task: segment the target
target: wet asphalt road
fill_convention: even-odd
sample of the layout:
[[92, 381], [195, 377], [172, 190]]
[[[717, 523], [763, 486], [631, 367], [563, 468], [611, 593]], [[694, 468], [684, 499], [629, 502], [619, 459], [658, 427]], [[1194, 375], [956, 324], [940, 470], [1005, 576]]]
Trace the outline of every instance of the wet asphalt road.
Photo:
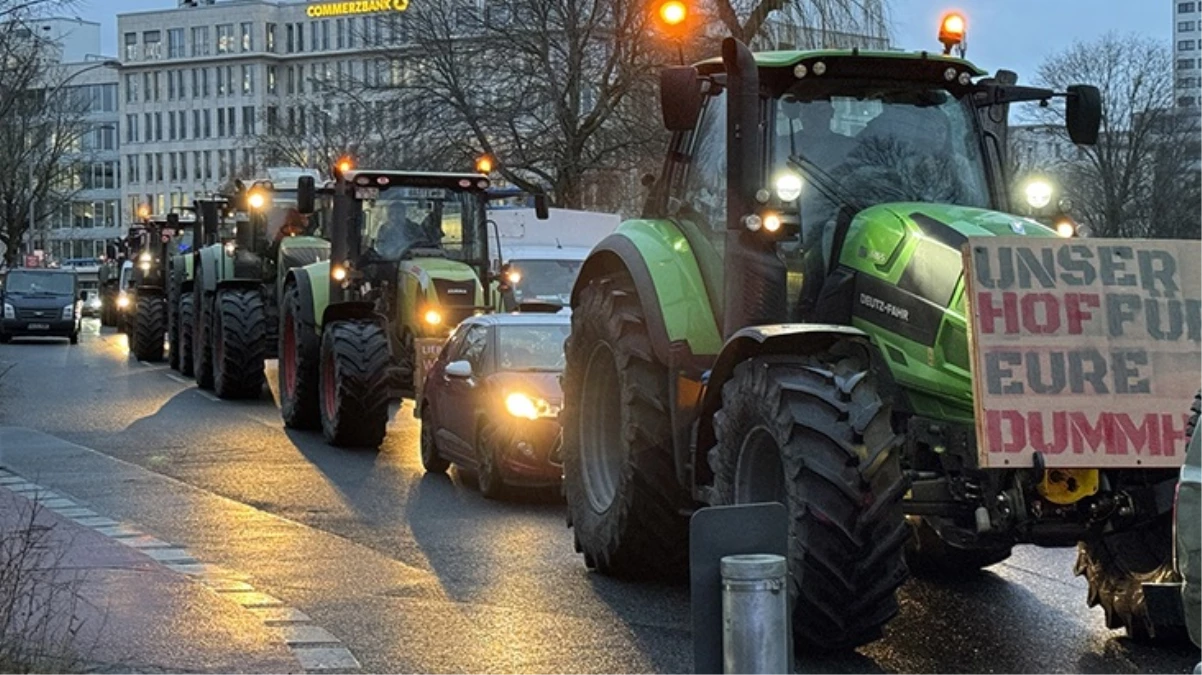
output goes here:
[[[309, 614], [341, 639], [369, 672], [688, 672], [692, 667], [687, 588], [621, 583], [588, 573], [573, 550], [561, 502], [551, 493], [501, 503], [486, 501], [460, 476], [424, 476], [417, 456], [418, 426], [408, 405], [397, 411], [380, 452], [350, 452], [326, 447], [319, 435], [284, 431], [273, 398], [237, 403], [216, 401], [160, 364], [146, 366], [126, 356], [125, 339], [89, 320], [79, 345], [32, 341], [0, 346], [0, 426], [32, 429], [68, 443], [21, 441], [9, 434], [0, 461], [141, 527], [220, 565], [251, 575], [258, 587]], [[798, 668], [817, 672], [1190, 672], [1200, 655], [1193, 647], [1151, 647], [1135, 644], [1104, 627], [1101, 611], [1086, 608], [1084, 582], [1071, 574], [1074, 551], [1022, 548], [1009, 560], [972, 580], [953, 584], [913, 580], [901, 591], [902, 612], [890, 625], [885, 639], [847, 656], [805, 660]]]

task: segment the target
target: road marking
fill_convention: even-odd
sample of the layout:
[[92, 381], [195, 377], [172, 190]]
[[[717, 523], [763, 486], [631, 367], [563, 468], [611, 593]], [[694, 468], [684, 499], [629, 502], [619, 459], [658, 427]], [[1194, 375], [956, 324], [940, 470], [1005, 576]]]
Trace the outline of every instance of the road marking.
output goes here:
[[180, 384], [187, 386], [192, 386], [193, 381], [181, 376], [169, 372], [165, 374], [167, 378], [172, 380]]
[[198, 393], [203, 397], [211, 401], [216, 402], [221, 402], [221, 399], [215, 395], [209, 392], [202, 390], [197, 389]]
[[[186, 550], [139, 531], [133, 525], [97, 515], [95, 511], [79, 506], [73, 501], [25, 479], [6, 469], [0, 469], [0, 486], [31, 500], [39, 499], [46, 495], [71, 504], [70, 508], [51, 509], [61, 514], [72, 512], [76, 522], [144, 554], [171, 570], [182, 573], [236, 603], [256, 617], [284, 642], [305, 672], [351, 671], [361, 669], [361, 664], [337, 637], [319, 625], [312, 624], [309, 616], [300, 610], [288, 606], [272, 595], [258, 591], [240, 575], [219, 566], [196, 561]], [[212, 396], [208, 392], [200, 391], [202, 395]]]

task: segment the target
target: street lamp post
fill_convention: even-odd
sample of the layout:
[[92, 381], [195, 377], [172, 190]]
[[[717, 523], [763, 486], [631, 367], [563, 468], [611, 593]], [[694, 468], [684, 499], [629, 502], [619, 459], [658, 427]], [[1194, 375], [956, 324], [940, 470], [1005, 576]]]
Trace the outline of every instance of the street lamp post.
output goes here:
[[[91, 72], [100, 68], [107, 68], [120, 69], [121, 62], [114, 59], [107, 59], [76, 71], [65, 78], [48, 91], [45, 99], [50, 102], [55, 95], [74, 79], [85, 73]], [[29, 199], [28, 219], [29, 225], [28, 244], [27, 253], [33, 253], [34, 240], [37, 221], [36, 215], [37, 207], [34, 185], [35, 181], [34, 168], [32, 164], [28, 169]]]

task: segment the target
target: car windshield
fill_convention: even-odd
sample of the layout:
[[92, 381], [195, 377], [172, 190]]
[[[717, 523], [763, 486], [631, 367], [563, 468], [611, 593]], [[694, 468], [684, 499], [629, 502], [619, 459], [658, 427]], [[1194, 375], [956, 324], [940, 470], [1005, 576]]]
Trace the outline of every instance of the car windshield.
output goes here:
[[787, 171], [801, 172], [804, 185], [800, 199], [803, 223], [825, 224], [845, 205], [856, 211], [877, 204], [891, 202], [933, 202], [987, 208], [991, 205], [982, 155], [968, 104], [939, 88], [852, 85], [840, 86], [836, 81], [819, 94], [799, 86], [778, 98], [773, 148], [774, 180]]
[[[471, 198], [468, 194], [440, 188], [423, 188], [396, 187], [381, 191], [378, 198], [363, 200], [363, 243], [378, 259], [397, 262], [416, 249], [439, 250], [449, 254], [458, 254], [464, 248], [465, 212], [463, 207]], [[465, 215], [469, 220], [476, 217], [474, 209], [469, 208]], [[469, 230], [475, 224], [467, 223]]]
[[498, 356], [498, 364], [501, 371], [562, 371], [565, 363], [564, 350], [564, 342], [570, 333], [570, 324], [540, 324], [538, 325], [511, 325], [499, 326], [497, 330]]
[[70, 295], [74, 294], [75, 278], [69, 274], [46, 272], [13, 271], [9, 273], [6, 285], [7, 292], [11, 294], [47, 294]]
[[[571, 291], [583, 263], [579, 260], [515, 260], [510, 262], [509, 269], [510, 282], [516, 302], [531, 301], [542, 301], [566, 304], [570, 302]], [[512, 280], [515, 276], [519, 279], [515, 284]]]

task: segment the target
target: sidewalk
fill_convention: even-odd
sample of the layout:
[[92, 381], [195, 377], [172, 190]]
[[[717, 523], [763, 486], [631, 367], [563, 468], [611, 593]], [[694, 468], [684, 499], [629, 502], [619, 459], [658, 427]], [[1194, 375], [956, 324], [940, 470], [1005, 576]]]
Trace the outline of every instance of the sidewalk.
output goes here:
[[[80, 580], [75, 614], [82, 625], [74, 644], [81, 668], [93, 672], [148, 672], [291, 673], [304, 671], [275, 628], [265, 624], [263, 618], [211, 587], [166, 565], [170, 564], [198, 566], [185, 552], [141, 533], [130, 537], [120, 524], [110, 521], [59, 495], [39, 493], [27, 482], [0, 470], [0, 540], [28, 524], [29, 509], [37, 507], [36, 524], [49, 527], [49, 539], [62, 554], [61, 577]], [[231, 590], [237, 590], [237, 580], [231, 580]]]

